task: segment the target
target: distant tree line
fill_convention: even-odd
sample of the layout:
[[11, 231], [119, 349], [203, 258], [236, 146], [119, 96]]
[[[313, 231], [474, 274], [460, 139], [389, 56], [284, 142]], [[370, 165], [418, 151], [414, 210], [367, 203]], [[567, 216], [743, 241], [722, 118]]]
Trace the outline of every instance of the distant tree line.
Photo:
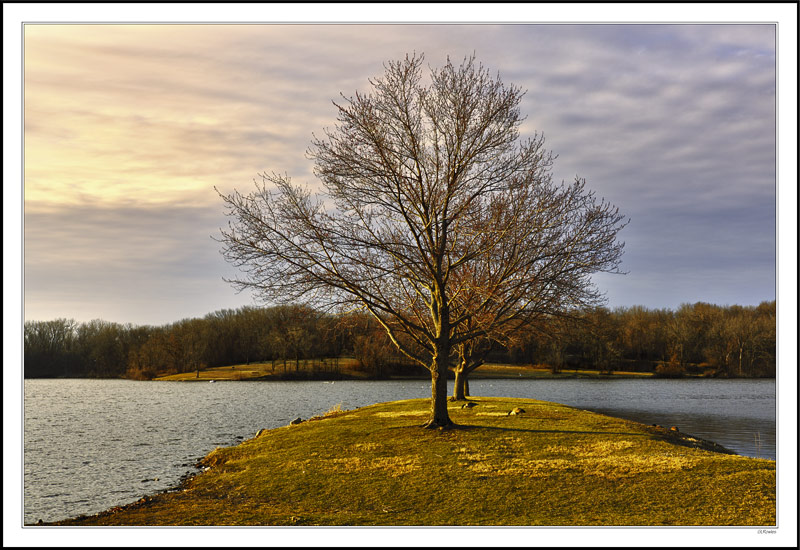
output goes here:
[[581, 311], [575, 320], [549, 319], [528, 331], [509, 349], [490, 356], [488, 360], [496, 360], [505, 354], [510, 362], [545, 365], [555, 372], [567, 368], [588, 368], [610, 373], [617, 371], [652, 372], [661, 377], [676, 377], [688, 374], [724, 377], [774, 377], [776, 368], [776, 301], [771, 301], [755, 306], [719, 306], [701, 302], [681, 305], [676, 311], [665, 309], [650, 309], [640, 306], [614, 309], [594, 308]]
[[[81, 377], [149, 379], [161, 375], [195, 371], [199, 369], [255, 362], [269, 362], [275, 374], [291, 377], [302, 360], [327, 358], [354, 357], [362, 370], [379, 379], [398, 374], [425, 374], [397, 352], [383, 329], [367, 314], [334, 315], [321, 313], [306, 306], [290, 305], [265, 308], [249, 307], [216, 311], [201, 318], [187, 319], [163, 326], [139, 326], [95, 320], [84, 324], [68, 319], [26, 322], [24, 329], [24, 377]], [[776, 304], [774, 300], [755, 307], [719, 306], [705, 303], [685, 304], [675, 311], [642, 307], [585, 309], [568, 318], [551, 317], [528, 327], [513, 341], [494, 346], [486, 361], [545, 366], [555, 372], [578, 367], [608, 373], [619, 371], [651, 372], [666, 377], [701, 374], [725, 377], [774, 377], [776, 362]]]
[[366, 316], [354, 314], [339, 316], [323, 314], [306, 306], [289, 305], [266, 308], [246, 307], [216, 311], [201, 318], [186, 319], [164, 326], [138, 326], [95, 320], [84, 324], [68, 319], [26, 322], [24, 328], [24, 373], [26, 378], [47, 377], [81, 377], [150, 379], [157, 376], [195, 371], [199, 369], [256, 362], [271, 362], [272, 372], [290, 378], [302, 360], [351, 356], [357, 359], [361, 368], [378, 377], [386, 376], [406, 367], [395, 352], [387, 347], [373, 321]]

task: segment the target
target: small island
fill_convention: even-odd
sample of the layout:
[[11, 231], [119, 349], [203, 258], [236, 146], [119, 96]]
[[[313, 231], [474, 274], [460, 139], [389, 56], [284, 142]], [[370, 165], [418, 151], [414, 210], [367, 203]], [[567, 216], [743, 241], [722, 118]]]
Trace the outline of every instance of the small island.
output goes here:
[[503, 525], [558, 526], [627, 526], [774, 525], [776, 521], [776, 461], [738, 456], [716, 444], [682, 433], [678, 427], [649, 426], [548, 402], [525, 399], [473, 397], [466, 401], [448, 401], [448, 407], [454, 426], [433, 430], [420, 428], [430, 413], [430, 399], [417, 399], [383, 403], [352, 410], [333, 409], [324, 415], [264, 431], [236, 446], [215, 449], [198, 463], [200, 473], [186, 478], [178, 487], [98, 514], [56, 522], [50, 525], [189, 526], [253, 525], [364, 526], [480, 526]]

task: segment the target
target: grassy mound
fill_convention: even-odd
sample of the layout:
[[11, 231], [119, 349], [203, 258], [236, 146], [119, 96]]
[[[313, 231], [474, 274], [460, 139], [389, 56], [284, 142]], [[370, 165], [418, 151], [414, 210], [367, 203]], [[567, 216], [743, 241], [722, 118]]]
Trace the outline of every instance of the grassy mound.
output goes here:
[[[460, 426], [447, 430], [426, 430], [419, 427], [427, 418], [429, 401], [420, 399], [379, 404], [350, 411], [336, 411], [295, 425], [269, 430], [234, 447], [216, 449], [203, 460], [207, 470], [185, 481], [178, 490], [147, 497], [136, 503], [93, 516], [58, 522], [62, 525], [520, 525], [576, 526], [581, 525], [775, 525], [775, 462], [710, 451], [716, 446], [686, 435], [547, 402], [500, 398], [472, 398], [473, 407], [462, 407], [463, 402], [449, 403], [451, 418]], [[524, 412], [508, 414], [517, 407]]]

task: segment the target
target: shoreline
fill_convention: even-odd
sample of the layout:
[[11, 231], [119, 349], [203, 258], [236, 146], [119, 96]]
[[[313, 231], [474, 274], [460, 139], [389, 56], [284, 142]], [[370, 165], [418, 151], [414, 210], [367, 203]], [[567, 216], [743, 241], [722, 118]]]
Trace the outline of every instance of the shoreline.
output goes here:
[[[23, 380], [63, 380], [76, 379], [197, 382], [224, 381], [316, 381], [330, 382], [343, 381], [363, 381], [430, 380], [430, 375], [426, 372], [417, 374], [378, 376], [346, 368], [338, 372], [326, 371], [316, 371], [309, 369], [282, 372], [268, 372], [265, 363], [253, 363], [203, 369], [197, 375], [197, 371], [159, 376], [149, 379], [142, 379], [123, 377], [104, 378], [88, 377], [30, 377]], [[563, 369], [556, 373], [544, 368], [533, 368], [528, 365], [488, 364], [469, 374], [469, 380], [497, 380], [520, 379], [545, 380], [573, 380], [577, 379], [596, 380], [646, 379], [661, 380], [775, 380], [775, 377], [721, 377], [702, 374], [685, 374], [681, 376], [665, 376], [647, 372], [617, 370], [610, 373], [589, 369]], [[448, 380], [452, 381], [456, 377], [452, 371], [448, 371]]]
[[[171, 496], [189, 491], [197, 477], [220, 465], [215, 463], [215, 457], [221, 453], [229, 453], [252, 443], [262, 437], [294, 428], [294, 426], [284, 426], [267, 430], [262, 430], [255, 436], [236, 445], [216, 449], [197, 461], [195, 465], [195, 472], [189, 472], [183, 476], [177, 485], [145, 496], [134, 502], [118, 506], [90, 515], [83, 515], [51, 522], [42, 522], [24, 525], [31, 527], [44, 526], [78, 525], [97, 521], [102, 523], [119, 514], [133, 513], [148, 508], [151, 504], [167, 499]], [[679, 430], [647, 425], [641, 423], [567, 407], [557, 403], [542, 402], [549, 406], [572, 411], [576, 414], [586, 413], [613, 422], [634, 426], [643, 434], [647, 434], [655, 440], [663, 441], [673, 446], [714, 453], [721, 456], [731, 456], [748, 460], [767, 460], [743, 457], [715, 442], [680, 432]], [[376, 404], [347, 411], [340, 411], [303, 421], [301, 425], [346, 415], [364, 409], [396, 406], [405, 403], [401, 401]], [[512, 398], [487, 398], [473, 397], [469, 401], [477, 401], [482, 405], [487, 402], [500, 401], [511, 403], [529, 404], [531, 400]], [[464, 429], [470, 430], [476, 427], [465, 424], [453, 428], [453, 433]], [[426, 434], [421, 430], [417, 434], [421, 436]], [[428, 401], [419, 399], [410, 401]]]

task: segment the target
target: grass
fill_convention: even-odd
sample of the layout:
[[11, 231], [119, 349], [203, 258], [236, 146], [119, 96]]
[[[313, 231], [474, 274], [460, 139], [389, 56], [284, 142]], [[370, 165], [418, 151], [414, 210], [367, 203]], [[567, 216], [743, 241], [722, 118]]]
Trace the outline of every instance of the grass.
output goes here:
[[[327, 374], [329, 377], [334, 376], [333, 361], [329, 359], [326, 364], [311, 360], [300, 360], [296, 366], [295, 360], [287, 360], [285, 368], [282, 361], [277, 361], [273, 367], [272, 362], [258, 362], [228, 366], [207, 368], [189, 372], [156, 377], [154, 380], [161, 381], [225, 381], [266, 380], [279, 379], [283, 376], [309, 376], [313, 374], [323, 377]], [[338, 371], [337, 376], [350, 379], [367, 379], [369, 374], [358, 371], [358, 364], [356, 360], [351, 358], [339, 358], [338, 363]]]
[[[320, 363], [309, 360], [301, 360], [296, 368], [294, 360], [289, 360], [285, 370], [282, 361], [276, 362], [274, 370], [271, 362], [242, 364], [220, 367], [201, 369], [198, 376], [197, 371], [161, 376], [154, 379], [160, 381], [235, 381], [280, 379], [284, 372], [291, 376], [296, 375], [313, 377], [314, 375], [322, 377], [333, 374], [331, 359], [325, 368]], [[652, 373], [630, 372], [615, 371], [613, 375], [601, 375], [597, 370], [567, 369], [553, 375], [548, 367], [533, 367], [529, 365], [515, 365], [490, 363], [480, 367], [470, 374], [470, 379], [534, 378], [538, 379], [583, 378], [631, 378], [652, 377]], [[336, 375], [344, 379], [369, 379], [371, 374], [359, 370], [357, 359], [349, 358], [340, 358]], [[418, 378], [427, 380], [431, 375], [420, 367]]]
[[[58, 525], [432, 525], [537, 525], [560, 526], [597, 525], [737, 525], [766, 526], [775, 524], [775, 462], [709, 451], [712, 446], [686, 435], [547, 402], [531, 400], [474, 397], [475, 408], [462, 408], [458, 401], [449, 404], [451, 418], [460, 426], [447, 430], [426, 430], [419, 427], [428, 415], [429, 401], [418, 399], [379, 404], [350, 411], [335, 408], [323, 416], [295, 425], [269, 430], [234, 447], [216, 449], [203, 459], [205, 471], [185, 481], [180, 487], [101, 514], [64, 521]], [[515, 406], [525, 409], [523, 414], [507, 415]]]
[[652, 377], [653, 373], [645, 372], [614, 371], [613, 375], [600, 374], [598, 370], [564, 368], [559, 373], [552, 373], [550, 368], [546, 366], [516, 365], [493, 363], [489, 363], [479, 367], [470, 375], [470, 379], [493, 378], [546, 378], [550, 379], [573, 378], [600, 378], [604, 379], [615, 378], [633, 378]]

